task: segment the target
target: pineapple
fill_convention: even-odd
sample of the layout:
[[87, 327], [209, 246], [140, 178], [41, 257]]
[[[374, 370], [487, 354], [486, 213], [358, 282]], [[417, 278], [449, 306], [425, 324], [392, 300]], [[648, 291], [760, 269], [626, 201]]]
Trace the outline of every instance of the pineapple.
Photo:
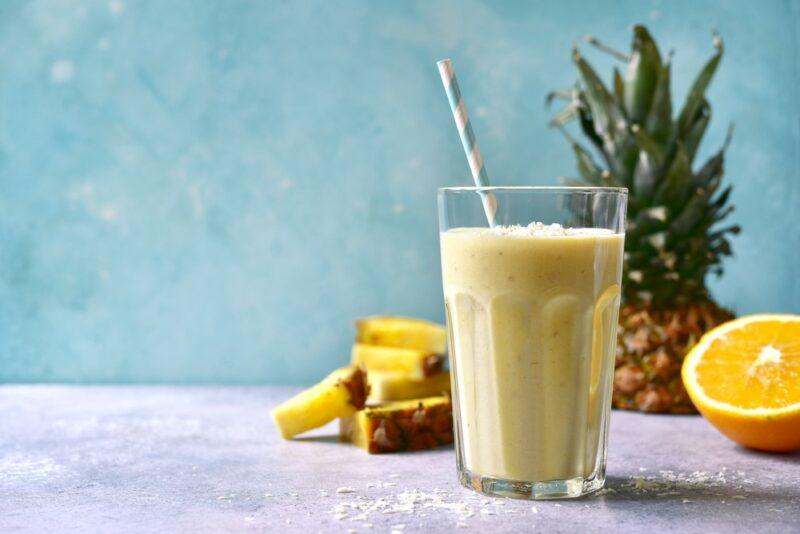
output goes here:
[[382, 346], [413, 349], [443, 355], [446, 351], [446, 330], [440, 325], [423, 320], [403, 317], [375, 316], [356, 320], [357, 335], [355, 340], [360, 343]]
[[352, 443], [372, 454], [377, 453], [428, 449], [453, 442], [452, 418], [452, 406], [449, 396], [438, 396], [421, 399], [385, 403], [374, 407], [368, 407], [361, 411], [340, 420], [340, 433], [341, 439]]
[[322, 426], [336, 418], [349, 416], [364, 407], [369, 390], [364, 372], [356, 366], [348, 366], [335, 371], [314, 386], [300, 393], [271, 411], [272, 418], [284, 439], [290, 439], [300, 433]]
[[400, 372], [412, 380], [421, 380], [442, 370], [444, 358], [441, 354], [437, 354], [426, 351], [408, 348], [398, 348], [355, 343], [352, 349], [351, 363], [370, 371]]
[[[618, 341], [613, 400], [615, 407], [653, 412], [687, 413], [695, 411], [681, 383], [680, 369], [685, 354], [704, 332], [733, 317], [731, 313], [715, 303], [706, 286], [706, 274], [722, 275], [722, 258], [731, 255], [730, 235], [740, 232], [738, 225], [719, 225], [733, 210], [728, 201], [732, 186], [722, 187], [724, 154], [731, 138], [731, 129], [722, 147], [699, 167], [693, 162], [711, 117], [711, 106], [704, 95], [723, 54], [721, 37], [714, 35], [715, 52], [697, 76], [679, 113], [673, 116], [670, 88], [671, 53], [663, 58], [646, 27], [635, 25], [630, 56], [613, 50], [591, 37], [588, 42], [628, 63], [625, 80], [616, 67], [613, 74], [613, 90], [609, 90], [577, 49], [573, 50], [573, 60], [581, 80], [572, 90], [550, 93], [548, 101], [561, 97], [570, 101], [567, 107], [552, 119], [551, 125], [559, 128], [571, 143], [582, 184], [623, 187], [629, 189], [623, 294]], [[592, 146], [591, 152], [568, 133], [563, 125], [574, 119]], [[592, 152], [601, 156], [602, 166]]]
[[367, 400], [369, 404], [390, 401], [396, 401], [427, 397], [450, 392], [450, 376], [448, 371], [440, 371], [422, 380], [410, 380], [405, 374], [396, 372], [385, 372], [371, 371], [369, 375], [370, 393]]

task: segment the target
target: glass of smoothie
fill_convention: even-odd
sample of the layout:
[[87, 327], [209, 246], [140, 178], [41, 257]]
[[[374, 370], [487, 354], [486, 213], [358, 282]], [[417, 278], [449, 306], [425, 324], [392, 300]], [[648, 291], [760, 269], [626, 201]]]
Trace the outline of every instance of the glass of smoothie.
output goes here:
[[[486, 494], [534, 499], [576, 497], [601, 489], [605, 479], [606, 453], [622, 267], [627, 190], [616, 188], [570, 187], [451, 187], [438, 191], [441, 255], [454, 406], [457, 471], [462, 485]], [[497, 208], [491, 224], [486, 205]]]

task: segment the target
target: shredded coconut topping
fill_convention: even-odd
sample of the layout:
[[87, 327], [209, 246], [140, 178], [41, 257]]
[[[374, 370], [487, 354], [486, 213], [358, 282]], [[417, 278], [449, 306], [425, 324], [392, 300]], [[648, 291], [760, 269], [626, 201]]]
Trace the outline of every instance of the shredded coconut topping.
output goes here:
[[558, 223], [550, 224], [545, 224], [541, 222], [533, 222], [526, 226], [518, 225], [505, 225], [497, 226], [484, 230], [486, 234], [503, 236], [524, 237], [549, 237], [572, 236], [591, 236], [612, 235], [613, 231], [601, 228], [577, 228], [565, 227]]

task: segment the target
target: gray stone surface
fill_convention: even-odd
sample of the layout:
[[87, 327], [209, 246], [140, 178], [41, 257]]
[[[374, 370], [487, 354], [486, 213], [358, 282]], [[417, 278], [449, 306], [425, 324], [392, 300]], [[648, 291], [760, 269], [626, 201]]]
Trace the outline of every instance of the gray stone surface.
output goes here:
[[[84, 531], [89, 532], [261, 531], [344, 532], [444, 532], [456, 529], [502, 532], [519, 531], [800, 532], [800, 454], [770, 455], [746, 450], [729, 442], [699, 417], [646, 416], [615, 411], [612, 418], [607, 490], [603, 495], [571, 501], [534, 502], [484, 498], [456, 485], [453, 448], [421, 453], [375, 456], [336, 441], [333, 425], [290, 443], [278, 439], [267, 410], [294, 392], [292, 388], [4, 386], [0, 388], [0, 532]], [[336, 493], [342, 487], [353, 488], [353, 493]]]

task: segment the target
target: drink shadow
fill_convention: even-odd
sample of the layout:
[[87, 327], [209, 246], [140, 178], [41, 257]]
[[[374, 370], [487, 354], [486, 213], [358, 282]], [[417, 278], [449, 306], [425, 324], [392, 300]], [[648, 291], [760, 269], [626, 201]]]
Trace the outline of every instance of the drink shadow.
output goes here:
[[[716, 510], [721, 511], [733, 507], [740, 508], [755, 507], [762, 511], [800, 510], [800, 489], [790, 481], [771, 480], [767, 482], [761, 481], [757, 484], [751, 480], [726, 482], [722, 483], [717, 479], [710, 480], [701, 474], [677, 481], [656, 477], [607, 477], [604, 489], [597, 493], [586, 498], [587, 501], [600, 500], [610, 507], [627, 507], [632, 502], [644, 504], [652, 503], [664, 507], [699, 505], [706, 510]], [[797, 462], [800, 455], [786, 458]]]
[[[312, 443], [329, 443], [341, 444], [346, 446], [351, 444], [342, 440], [338, 434], [326, 434], [320, 435], [297, 436], [288, 441]], [[409, 456], [413, 458], [417, 458], [422, 454], [430, 453], [434, 451], [454, 451], [454, 444], [451, 443], [438, 446], [431, 449], [419, 450], [396, 451], [380, 453], [377, 455], [398, 456]]]
[[769, 460], [769, 462], [800, 466], [800, 450], [797, 451], [781, 453], [762, 451], [745, 447], [740, 445], [736, 445], [735, 448], [738, 453], [752, 456], [759, 459]]
[[306, 442], [329, 443], [338, 443], [343, 442], [338, 434], [326, 434], [324, 435], [316, 435], [298, 436], [294, 437], [291, 441], [300, 442]]

